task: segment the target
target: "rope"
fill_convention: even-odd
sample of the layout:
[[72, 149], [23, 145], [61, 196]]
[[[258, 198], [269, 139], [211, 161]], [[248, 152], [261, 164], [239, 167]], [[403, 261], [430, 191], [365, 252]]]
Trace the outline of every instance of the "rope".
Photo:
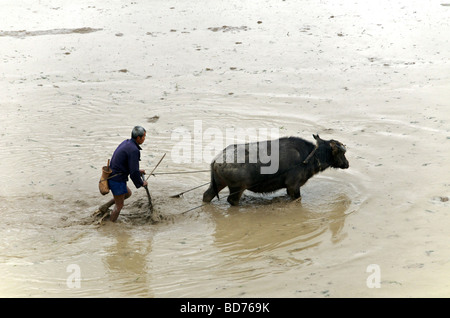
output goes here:
[[204, 186], [210, 184], [210, 182], [205, 183], [203, 184], [190, 189], [179, 193], [175, 195], [172, 195], [171, 198], [179, 197], [185, 193], [189, 192], [196, 189]]
[[199, 170], [197, 171], [190, 171], [174, 172], [166, 172], [156, 173], [152, 173], [153, 176], [162, 175], [179, 174], [197, 173], [202, 172], [210, 172], [210, 170]]
[[[203, 207], [203, 206], [210, 205], [210, 202], [206, 203], [205, 203], [201, 205], [191, 208], [179, 214], [180, 215], [184, 214], [193, 210]], [[224, 198], [227, 198], [232, 195], [240, 192], [241, 190], [237, 191], [236, 191], [232, 193], [230, 193]], [[221, 199], [222, 198], [218, 198], [217, 201], [220, 201]], [[255, 184], [257, 185], [251, 186], [254, 187], [260, 184]]]
[[106, 181], [116, 176], [121, 174], [122, 173], [118, 173], [112, 176], [110, 176], [105, 179], [100, 179], [99, 183], [103, 182], [101, 181]]

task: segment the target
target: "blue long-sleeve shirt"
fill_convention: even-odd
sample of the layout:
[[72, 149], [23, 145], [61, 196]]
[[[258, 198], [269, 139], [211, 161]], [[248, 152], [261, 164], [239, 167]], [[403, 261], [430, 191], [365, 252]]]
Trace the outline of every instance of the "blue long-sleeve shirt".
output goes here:
[[[137, 143], [134, 139], [127, 139], [120, 144], [114, 152], [110, 162], [110, 167], [112, 171], [111, 175], [114, 176], [109, 180], [127, 182], [129, 175], [136, 188], [143, 186], [143, 181], [141, 177], [139, 168], [140, 154], [141, 147]], [[113, 175], [118, 174], [117, 177]]]

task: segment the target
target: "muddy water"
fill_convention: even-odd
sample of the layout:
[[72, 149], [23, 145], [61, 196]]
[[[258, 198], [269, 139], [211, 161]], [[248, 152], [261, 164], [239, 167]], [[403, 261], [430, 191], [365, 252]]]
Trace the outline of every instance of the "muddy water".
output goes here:
[[[0, 12], [1, 100], [0, 151], [1, 196], [0, 295], [6, 297], [185, 297], [410, 297], [450, 296], [450, 258], [448, 233], [450, 198], [449, 63], [448, 50], [449, 7], [438, 2], [418, 1], [337, 2], [333, 1], [274, 2], [228, 1], [227, 5], [213, 1], [159, 1], [120, 3], [80, 1], [70, 5], [56, 1], [9, 1]], [[278, 129], [280, 135], [296, 135], [312, 141], [313, 132], [325, 139], [334, 138], [346, 144], [350, 170], [328, 170], [310, 180], [302, 189], [302, 202], [291, 202], [282, 191], [265, 196], [246, 193], [239, 207], [230, 207], [224, 199], [201, 207], [202, 187], [175, 199], [169, 196], [210, 181], [207, 173], [163, 174], [150, 178], [150, 188], [160, 223], [147, 223], [145, 190], [135, 190], [116, 223], [96, 225], [91, 215], [107, 198], [97, 192], [101, 168], [135, 124], [147, 128], [147, 140], [143, 146], [141, 167], [151, 171], [163, 154], [167, 154], [157, 172], [182, 172], [208, 169], [208, 160], [195, 160], [195, 124], [201, 121], [201, 152], [210, 144], [226, 146], [225, 138], [210, 141], [205, 133], [209, 128], [225, 132], [227, 128]], [[172, 134], [179, 127], [192, 134], [184, 141], [192, 147], [191, 162], [180, 163], [172, 150], [178, 142]]]

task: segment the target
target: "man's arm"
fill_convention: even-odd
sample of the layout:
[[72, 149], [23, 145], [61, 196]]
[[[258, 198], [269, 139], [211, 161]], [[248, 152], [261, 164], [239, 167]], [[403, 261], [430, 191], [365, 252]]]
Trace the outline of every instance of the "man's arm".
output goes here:
[[142, 180], [140, 170], [139, 168], [140, 152], [137, 150], [130, 153], [128, 162], [129, 164], [130, 177], [134, 184], [136, 188], [139, 188], [144, 185], [144, 181]]

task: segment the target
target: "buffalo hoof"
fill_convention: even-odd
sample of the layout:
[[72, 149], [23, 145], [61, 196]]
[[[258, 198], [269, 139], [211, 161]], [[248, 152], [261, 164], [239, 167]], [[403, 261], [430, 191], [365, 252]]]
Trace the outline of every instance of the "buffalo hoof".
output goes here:
[[228, 201], [230, 205], [234, 206], [238, 206], [239, 204], [239, 200], [234, 200], [229, 197], [228, 197], [227, 201]]
[[210, 188], [204, 192], [203, 197], [203, 202], [204, 202], [208, 203], [212, 201], [212, 200], [216, 195], [212, 189]]

